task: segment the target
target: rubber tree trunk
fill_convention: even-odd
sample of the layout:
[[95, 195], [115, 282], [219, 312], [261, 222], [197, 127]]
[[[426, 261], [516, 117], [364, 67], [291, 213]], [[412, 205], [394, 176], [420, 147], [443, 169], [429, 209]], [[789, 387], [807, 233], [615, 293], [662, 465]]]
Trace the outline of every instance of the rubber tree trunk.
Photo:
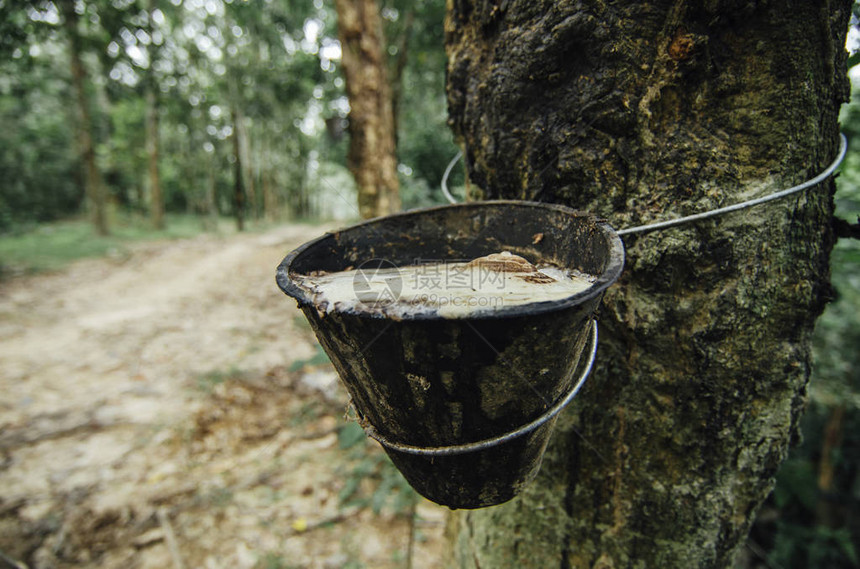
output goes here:
[[103, 236], [109, 233], [107, 218], [107, 208], [104, 184], [96, 163], [96, 155], [93, 137], [93, 126], [87, 93], [87, 73], [82, 60], [83, 47], [78, 26], [79, 17], [76, 11], [74, 0], [59, 0], [58, 5], [63, 16], [63, 23], [69, 43], [70, 68], [78, 121], [76, 125], [79, 152], [80, 152], [84, 174], [87, 203], [96, 233]]
[[385, 50], [380, 13], [376, 0], [336, 0], [339, 36], [342, 48], [342, 66], [350, 108], [349, 119], [350, 141], [348, 163], [357, 185], [359, 212], [363, 219], [398, 212], [401, 206], [397, 173], [396, 140], [391, 88], [387, 74], [387, 55]]
[[258, 218], [258, 202], [256, 192], [256, 187], [253, 169], [251, 148], [249, 133], [246, 123], [246, 118], [240, 105], [235, 106], [236, 114], [234, 127], [236, 130], [238, 145], [238, 152], [242, 165], [243, 185], [245, 189], [246, 201], [246, 209], [249, 216], [254, 219]]
[[238, 118], [239, 114], [235, 105], [231, 111], [233, 125], [232, 141], [234, 172], [233, 199], [233, 211], [237, 226], [239, 232], [244, 231], [245, 224], [246, 196], [244, 184], [242, 157], [240, 146], [238, 122]]
[[[625, 238], [629, 260], [621, 281], [607, 293], [602, 311], [599, 367], [580, 397], [561, 418], [538, 479], [521, 498], [495, 508], [454, 515], [449, 523], [453, 567], [464, 568], [564, 568], [729, 567], [745, 538], [758, 506], [772, 488], [774, 476], [796, 434], [810, 376], [810, 333], [830, 293], [828, 282], [833, 184], [829, 181], [801, 195], [709, 221]], [[818, 173], [834, 158], [838, 145], [837, 112], [848, 93], [843, 49], [851, 1], [839, 0], [669, 2], [509, 0], [505, 2], [449, 0], [447, 29], [449, 120], [465, 151], [468, 174], [479, 198], [520, 198], [563, 203], [602, 215], [621, 228], [716, 208], [798, 183]]]
[[389, 83], [391, 87], [392, 113], [393, 119], [393, 130], [395, 137], [395, 148], [399, 141], [399, 126], [401, 101], [403, 100], [404, 78], [406, 67], [409, 61], [409, 41], [410, 37], [413, 33], [415, 18], [415, 11], [411, 6], [405, 14], [403, 28], [397, 38], [397, 56], [390, 67], [391, 71], [391, 75]]
[[219, 212], [217, 193], [218, 193], [217, 186], [216, 173], [219, 165], [214, 157], [210, 157], [210, 162], [206, 178], [206, 182], [204, 198], [204, 227], [210, 231], [214, 231], [218, 230]]
[[270, 164], [272, 164], [270, 145], [268, 140], [266, 131], [262, 130], [259, 137], [261, 141], [261, 147], [259, 164], [261, 169], [260, 173], [263, 197], [263, 204], [264, 218], [268, 221], [274, 221], [278, 216], [279, 203], [278, 202], [278, 195], [275, 190], [272, 171]]
[[164, 201], [160, 179], [159, 164], [159, 132], [158, 103], [154, 85], [149, 84], [146, 89], [145, 99], [146, 103], [146, 144], [148, 159], [149, 202], [150, 216], [153, 227], [158, 230], [165, 229], [164, 210]]
[[[164, 201], [160, 177], [159, 165], [160, 155], [159, 122], [159, 106], [157, 78], [153, 66], [161, 53], [158, 45], [153, 44], [147, 47], [151, 64], [145, 73], [146, 129], [146, 144], [148, 159], [148, 175], [150, 195], [150, 216], [153, 227], [158, 230], [165, 229], [164, 208]], [[147, 0], [146, 6], [147, 16], [147, 26], [149, 34], [153, 36], [154, 28], [153, 14], [156, 8], [154, 0]]]

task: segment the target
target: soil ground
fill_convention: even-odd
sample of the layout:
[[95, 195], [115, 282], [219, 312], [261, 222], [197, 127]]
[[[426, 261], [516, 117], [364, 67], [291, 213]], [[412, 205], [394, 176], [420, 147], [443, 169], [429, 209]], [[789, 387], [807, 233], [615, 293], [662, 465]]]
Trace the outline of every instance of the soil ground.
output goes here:
[[344, 449], [346, 395], [294, 302], [276, 289], [274, 269], [289, 249], [324, 232], [326, 226], [294, 224], [263, 233], [224, 237], [205, 235], [192, 239], [139, 245], [110, 258], [80, 261], [54, 273], [12, 278], [0, 286], [0, 567], [59, 568], [148, 568], [373, 569], [440, 566], [445, 509], [419, 500], [414, 524], [410, 507], [397, 506], [399, 485], [381, 492], [378, 481], [391, 474], [377, 444], [362, 440]]

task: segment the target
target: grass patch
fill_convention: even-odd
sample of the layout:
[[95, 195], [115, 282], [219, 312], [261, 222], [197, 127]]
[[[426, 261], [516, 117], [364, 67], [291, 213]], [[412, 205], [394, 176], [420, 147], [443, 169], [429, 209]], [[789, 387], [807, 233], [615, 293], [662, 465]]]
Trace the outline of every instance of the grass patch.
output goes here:
[[290, 417], [287, 423], [289, 427], [294, 428], [306, 425], [314, 421], [320, 417], [321, 413], [320, 404], [316, 401], [303, 402], [299, 409], [293, 413], [290, 413]]
[[[58, 269], [76, 260], [109, 255], [122, 256], [129, 244], [150, 240], [190, 238], [204, 232], [203, 219], [190, 215], [167, 215], [165, 230], [156, 230], [152, 228], [148, 219], [139, 216], [118, 215], [114, 218], [110, 236], [98, 236], [89, 222], [83, 219], [75, 219], [33, 226], [0, 236], [0, 273], [23, 274]], [[229, 219], [219, 221], [218, 230], [226, 232], [234, 230]]]
[[297, 569], [298, 567], [287, 562], [284, 557], [276, 553], [269, 552], [264, 554], [255, 567], [255, 569]]
[[297, 372], [307, 368], [315, 367], [331, 363], [327, 355], [321, 346], [317, 343], [315, 354], [309, 358], [297, 360], [295, 361], [289, 366], [288, 371], [293, 372]]
[[208, 394], [213, 392], [216, 386], [220, 385], [231, 379], [241, 381], [245, 373], [232, 365], [229, 369], [223, 370], [214, 370], [204, 373], [198, 375], [196, 383], [198, 389]]

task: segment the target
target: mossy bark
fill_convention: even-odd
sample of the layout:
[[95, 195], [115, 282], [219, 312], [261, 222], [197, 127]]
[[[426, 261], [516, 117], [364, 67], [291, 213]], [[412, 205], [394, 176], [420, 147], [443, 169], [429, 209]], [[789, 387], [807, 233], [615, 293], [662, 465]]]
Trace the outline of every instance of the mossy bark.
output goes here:
[[[810, 375], [809, 337], [830, 292], [828, 283], [833, 183], [827, 182], [801, 195], [716, 219], [625, 238], [629, 260], [621, 281], [607, 292], [602, 310], [599, 367], [580, 397], [560, 419], [539, 476], [520, 498], [499, 507], [454, 515], [449, 525], [453, 568], [729, 567], [796, 433]], [[518, 198], [561, 203], [599, 214], [621, 228], [729, 205], [810, 178], [834, 158], [838, 145], [837, 111], [847, 96], [844, 44], [851, 1], [839, 0], [669, 2], [509, 0], [485, 1], [449, 0], [447, 28], [449, 120], [463, 147], [474, 199]]]

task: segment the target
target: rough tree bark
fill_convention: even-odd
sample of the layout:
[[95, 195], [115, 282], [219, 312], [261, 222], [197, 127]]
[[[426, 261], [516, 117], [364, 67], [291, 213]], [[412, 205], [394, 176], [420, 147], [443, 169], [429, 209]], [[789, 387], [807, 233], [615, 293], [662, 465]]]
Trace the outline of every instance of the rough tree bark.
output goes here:
[[[757, 508], [771, 489], [775, 473], [796, 434], [810, 373], [809, 337], [830, 292], [828, 283], [833, 183], [828, 182], [799, 196], [696, 224], [625, 238], [629, 260], [621, 281], [607, 293], [601, 313], [600, 365], [584, 391], [560, 420], [538, 479], [521, 497], [499, 507], [453, 515], [448, 529], [453, 551], [450, 565], [462, 568], [522, 568], [728, 567], [745, 538]], [[520, 198], [563, 203], [604, 216], [619, 228], [707, 210], [795, 184], [819, 172], [835, 155], [838, 145], [837, 111], [847, 96], [844, 44], [851, 1], [842, 0], [655, 2], [514, 0], [490, 1], [449, 0], [447, 28], [449, 120], [465, 151], [468, 173], [479, 198]]]
[[349, 167], [357, 183], [359, 213], [364, 218], [394, 213], [401, 208], [397, 171], [395, 121], [393, 111], [391, 90], [386, 71], [387, 62], [380, 15], [376, 0], [336, 0], [339, 39], [342, 47], [342, 66], [350, 108], [349, 119], [350, 144], [348, 157]]
[[76, 11], [74, 0], [62, 0], [57, 3], [63, 16], [63, 24], [68, 38], [71, 75], [77, 114], [77, 129], [78, 147], [81, 157], [84, 174], [87, 203], [95, 230], [100, 236], [109, 234], [107, 219], [105, 190], [101, 174], [97, 167], [95, 148], [92, 131], [93, 127], [86, 88], [87, 80], [87, 73], [82, 60], [83, 47], [78, 26], [79, 17]]

